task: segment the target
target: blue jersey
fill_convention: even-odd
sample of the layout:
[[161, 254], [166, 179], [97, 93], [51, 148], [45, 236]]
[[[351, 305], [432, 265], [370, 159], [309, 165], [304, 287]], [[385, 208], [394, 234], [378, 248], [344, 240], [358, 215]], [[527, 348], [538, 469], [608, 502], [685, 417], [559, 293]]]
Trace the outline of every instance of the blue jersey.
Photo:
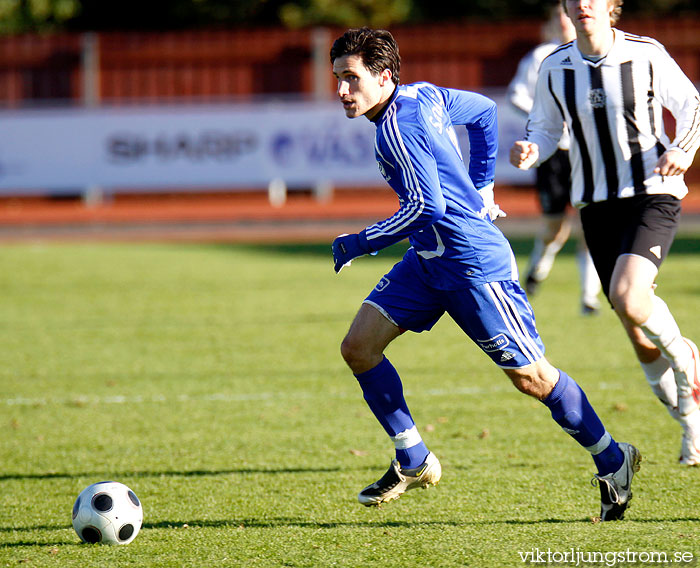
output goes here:
[[[517, 280], [517, 270], [510, 245], [502, 233], [490, 220], [484, 201], [477, 190], [493, 182], [498, 145], [496, 107], [493, 101], [476, 93], [443, 88], [424, 82], [398, 86], [388, 104], [374, 121], [376, 126], [375, 153], [381, 173], [398, 196], [400, 207], [391, 217], [366, 228], [367, 245], [373, 250], [379, 250], [408, 237], [411, 247], [404, 258], [418, 265], [426, 283], [438, 289], [453, 290], [496, 281]], [[454, 126], [466, 125], [470, 147], [469, 168], [465, 167]]]

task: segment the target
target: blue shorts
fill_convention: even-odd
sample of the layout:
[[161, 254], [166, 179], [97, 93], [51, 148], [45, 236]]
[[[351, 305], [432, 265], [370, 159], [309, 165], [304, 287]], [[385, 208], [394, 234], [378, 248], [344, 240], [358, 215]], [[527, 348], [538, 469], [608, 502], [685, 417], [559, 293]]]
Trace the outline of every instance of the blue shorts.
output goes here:
[[409, 262], [402, 260], [394, 266], [390, 272], [383, 277], [365, 300], [401, 329], [419, 332], [430, 330], [446, 311], [459, 326], [500, 368], [520, 368], [540, 360], [544, 355], [544, 346], [536, 328], [534, 314], [525, 293], [517, 281], [507, 281], [493, 282], [457, 290], [439, 290], [426, 285]]

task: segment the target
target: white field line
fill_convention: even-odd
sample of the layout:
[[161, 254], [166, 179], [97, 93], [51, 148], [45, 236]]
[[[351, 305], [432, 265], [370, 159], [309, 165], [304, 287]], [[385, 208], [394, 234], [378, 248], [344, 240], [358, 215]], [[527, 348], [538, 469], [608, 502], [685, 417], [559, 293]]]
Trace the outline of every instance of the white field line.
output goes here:
[[[170, 396], [161, 394], [142, 396], [127, 396], [123, 395], [95, 396], [78, 395], [63, 397], [17, 397], [0, 399], [0, 405], [9, 406], [83, 405], [136, 404], [168, 403], [172, 402], [191, 403], [213, 402], [238, 403], [253, 401], [278, 401], [299, 400], [342, 399], [361, 397], [359, 390], [353, 393], [329, 393], [320, 391], [274, 392], [239, 393], [180, 394]], [[480, 396], [511, 392], [516, 393], [515, 389], [505, 381], [487, 388], [479, 387], [467, 387], [452, 389], [430, 389], [422, 391], [404, 391], [407, 397], [425, 397]], [[624, 388], [622, 384], [602, 382], [596, 385], [596, 390], [620, 390]]]

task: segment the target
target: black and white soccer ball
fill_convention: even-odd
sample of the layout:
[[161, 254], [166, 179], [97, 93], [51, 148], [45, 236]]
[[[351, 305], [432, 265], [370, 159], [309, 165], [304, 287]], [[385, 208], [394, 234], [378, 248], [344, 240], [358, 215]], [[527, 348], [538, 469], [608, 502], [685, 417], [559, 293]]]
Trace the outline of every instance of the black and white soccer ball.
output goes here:
[[117, 544], [127, 544], [135, 539], [141, 527], [143, 518], [143, 511], [140, 501], [134, 492], [124, 484], [112, 481], [105, 481], [90, 485], [80, 493], [73, 507], [72, 516], [72, 523], [76, 532], [83, 542], [90, 543]]

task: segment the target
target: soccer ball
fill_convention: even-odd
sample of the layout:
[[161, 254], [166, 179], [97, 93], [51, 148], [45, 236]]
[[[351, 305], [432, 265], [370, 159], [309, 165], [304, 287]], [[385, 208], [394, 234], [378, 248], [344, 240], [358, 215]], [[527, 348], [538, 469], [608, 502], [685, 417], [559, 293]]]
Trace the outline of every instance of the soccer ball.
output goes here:
[[73, 507], [72, 516], [73, 527], [83, 542], [90, 543], [117, 544], [127, 544], [134, 540], [141, 528], [143, 517], [143, 512], [141, 504], [135, 493], [126, 486], [118, 482], [110, 481], [105, 481], [90, 485], [80, 493]]

